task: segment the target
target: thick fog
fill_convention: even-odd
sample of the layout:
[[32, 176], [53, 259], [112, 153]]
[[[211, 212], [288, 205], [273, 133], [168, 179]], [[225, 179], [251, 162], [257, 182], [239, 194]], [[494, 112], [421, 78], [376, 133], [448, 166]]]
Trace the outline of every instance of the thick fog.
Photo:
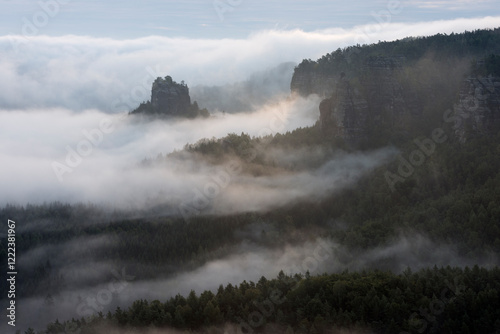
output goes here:
[[[149, 121], [127, 115], [109, 115], [95, 110], [91, 110], [76, 114], [66, 110], [31, 110], [0, 113], [0, 158], [4, 161], [1, 182], [9, 191], [0, 193], [0, 204], [32, 204], [56, 201], [74, 203], [87, 202], [104, 204], [121, 209], [143, 209], [163, 204], [178, 208], [184, 204], [188, 211], [205, 209], [223, 213], [265, 209], [305, 197], [317, 199], [348, 186], [365, 174], [391, 158], [395, 152], [391, 149], [349, 155], [338, 151], [331, 160], [313, 170], [275, 172], [270, 175], [253, 176], [242, 171], [245, 161], [233, 159], [214, 166], [191, 155], [168, 158], [166, 163], [145, 167], [139, 163], [145, 158], [154, 158], [182, 149], [186, 143], [194, 143], [204, 138], [221, 138], [230, 133], [247, 133], [251, 136], [260, 136], [293, 130], [300, 127], [313, 125], [317, 121], [319, 100], [315, 95], [308, 98], [295, 97], [269, 104], [254, 112], [235, 114], [217, 114], [208, 119], [165, 121]], [[269, 152], [285, 164], [303, 161], [315, 153], [309, 151], [285, 152]], [[208, 203], [197, 203], [200, 192]]]
[[218, 86], [197, 85], [190, 89], [191, 97], [193, 101], [197, 101], [202, 107], [212, 111], [222, 111], [231, 113], [238, 112], [247, 112], [251, 110], [257, 109], [261, 106], [272, 101], [276, 101], [290, 94], [290, 85], [296, 64], [292, 62], [285, 62], [275, 67], [254, 73], [246, 80], [239, 82]]

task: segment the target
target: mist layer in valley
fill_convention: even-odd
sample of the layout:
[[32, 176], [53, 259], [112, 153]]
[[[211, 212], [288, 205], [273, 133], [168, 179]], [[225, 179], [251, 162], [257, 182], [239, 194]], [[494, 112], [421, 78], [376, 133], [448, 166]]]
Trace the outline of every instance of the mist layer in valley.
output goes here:
[[[38, 282], [38, 292], [31, 296], [18, 298], [20, 321], [27, 326], [40, 327], [51, 321], [90, 316], [98, 312], [114, 311], [118, 306], [125, 310], [134, 300], [143, 299], [164, 301], [178, 294], [186, 296], [192, 289], [199, 294], [207, 289], [215, 293], [220, 285], [238, 284], [246, 280], [256, 282], [263, 276], [269, 279], [277, 276], [280, 271], [289, 274], [315, 274], [376, 269], [400, 273], [409, 268], [415, 270], [431, 266], [472, 266], [476, 264], [491, 268], [499, 262], [495, 254], [478, 258], [461, 256], [452, 244], [436, 244], [424, 235], [413, 233], [400, 234], [387, 244], [366, 250], [348, 248], [329, 238], [313, 236], [326, 232], [299, 230], [288, 234], [280, 234], [272, 224], [256, 223], [235, 231], [233, 244], [212, 253], [212, 259], [188, 270], [179, 270], [177, 266], [156, 266], [150, 269], [156, 272], [156, 278], [144, 277], [148, 269], [144, 264], [124, 260], [103, 261], [101, 254], [106, 250], [115, 248], [120, 240], [105, 234], [94, 237], [81, 237], [56, 245], [42, 245], [22, 254], [18, 261], [19, 271], [33, 272], [38, 265], [50, 261], [50, 267], [44, 280]], [[292, 238], [295, 232], [302, 234], [300, 240]]]

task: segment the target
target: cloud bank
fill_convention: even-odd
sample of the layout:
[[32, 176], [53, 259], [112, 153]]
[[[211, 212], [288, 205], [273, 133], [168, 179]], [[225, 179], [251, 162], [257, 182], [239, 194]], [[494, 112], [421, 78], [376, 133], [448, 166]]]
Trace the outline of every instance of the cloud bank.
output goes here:
[[[254, 175], [242, 172], [243, 161], [235, 160], [215, 165], [209, 164], [189, 154], [179, 158], [168, 158], [166, 163], [145, 167], [140, 164], [141, 160], [181, 149], [187, 143], [194, 143], [203, 138], [221, 138], [230, 133], [247, 133], [251, 136], [260, 136], [293, 130], [299, 127], [314, 125], [318, 117], [319, 97], [312, 95], [308, 98], [294, 97], [270, 104], [252, 113], [220, 114], [207, 119], [147, 122], [132, 116], [109, 115], [94, 109], [75, 114], [63, 109], [18, 111], [0, 113], [0, 157], [4, 162], [0, 180], [7, 190], [0, 193], [0, 203], [26, 204], [56, 201], [74, 203], [88, 202], [106, 204], [116, 208], [133, 210], [150, 208], [159, 205], [171, 205], [173, 214], [179, 214], [178, 207], [183, 203], [193, 206], [195, 210], [225, 213], [267, 209], [306, 197], [317, 199], [351, 185], [362, 176], [389, 159], [395, 152], [391, 149], [348, 155], [340, 152], [331, 156], [331, 160], [312, 170], [283, 171], [269, 175]], [[312, 151], [282, 152], [276, 150], [267, 152], [279, 164], [298, 164], [306, 159], [312, 159], [323, 153]], [[201, 208], [193, 203], [198, 193], [204, 193], [210, 201]]]
[[350, 29], [334, 28], [311, 32], [299, 30], [271, 30], [256, 32], [243, 39], [196, 39], [153, 36], [126, 40], [80, 36], [67, 36], [51, 37], [42, 35], [29, 37], [9, 35], [0, 37], [0, 49], [2, 56], [0, 75], [3, 79], [0, 85], [0, 109], [64, 108], [77, 111], [95, 108], [107, 112], [129, 111], [150, 98], [151, 84], [156, 77], [170, 75], [177, 81], [184, 80], [191, 87], [198, 85], [224, 85], [246, 80], [253, 73], [274, 67], [284, 62], [299, 62], [306, 58], [316, 59], [340, 47], [404, 38], [410, 36], [419, 36], [495, 27], [500, 26], [500, 16], [471, 19], [409, 23], [391, 23], [391, 14], [388, 16], [373, 15], [373, 21]]

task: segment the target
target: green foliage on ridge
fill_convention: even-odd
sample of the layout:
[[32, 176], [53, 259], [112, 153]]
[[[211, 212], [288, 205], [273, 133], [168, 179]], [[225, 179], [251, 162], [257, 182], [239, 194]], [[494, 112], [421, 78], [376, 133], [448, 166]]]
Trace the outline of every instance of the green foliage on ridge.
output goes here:
[[376, 333], [396, 334], [402, 331], [415, 332], [423, 330], [442, 333], [492, 333], [500, 330], [500, 268], [482, 269], [476, 266], [472, 268], [439, 268], [427, 269], [412, 273], [410, 269], [398, 275], [389, 272], [373, 271], [357, 273], [348, 272], [311, 276], [307, 274], [290, 276], [281, 272], [277, 278], [270, 280], [263, 277], [256, 283], [244, 281], [238, 285], [220, 285], [216, 293], [204, 290], [199, 296], [194, 290], [187, 296], [178, 295], [166, 301], [137, 300], [126, 310], [118, 309], [104, 317], [102, 313], [92, 318], [50, 324], [45, 333], [50, 334], [69, 327], [81, 330], [82, 334], [95, 332], [103, 325], [114, 326], [123, 330], [140, 327], [159, 328], [173, 328], [223, 334], [224, 323], [231, 323], [244, 332], [265, 331], [266, 327], [277, 325], [283, 328], [290, 328], [297, 333], [331, 333], [331, 329], [345, 328], [360, 329], [369, 328]]

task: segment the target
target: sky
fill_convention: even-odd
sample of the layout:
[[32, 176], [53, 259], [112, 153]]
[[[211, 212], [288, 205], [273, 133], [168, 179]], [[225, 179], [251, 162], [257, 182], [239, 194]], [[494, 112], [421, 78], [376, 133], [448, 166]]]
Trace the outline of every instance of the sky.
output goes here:
[[216, 39], [227, 38], [245, 38], [253, 32], [263, 30], [288, 30], [299, 29], [309, 32], [337, 27], [346, 29], [371, 23], [379, 17], [386, 18], [388, 12], [392, 23], [410, 23], [461, 18], [475, 18], [498, 14], [498, 0], [442, 0], [438, 1], [418, 0], [363, 0], [359, 1], [317, 0], [198, 0], [180, 1], [158, 0], [111, 0], [105, 1], [83, 0], [1, 0], [0, 5], [2, 9], [0, 16], [0, 35], [39, 34], [54, 36], [67, 35], [79, 35], [125, 39], [155, 35], [169, 37], [204, 38]]

